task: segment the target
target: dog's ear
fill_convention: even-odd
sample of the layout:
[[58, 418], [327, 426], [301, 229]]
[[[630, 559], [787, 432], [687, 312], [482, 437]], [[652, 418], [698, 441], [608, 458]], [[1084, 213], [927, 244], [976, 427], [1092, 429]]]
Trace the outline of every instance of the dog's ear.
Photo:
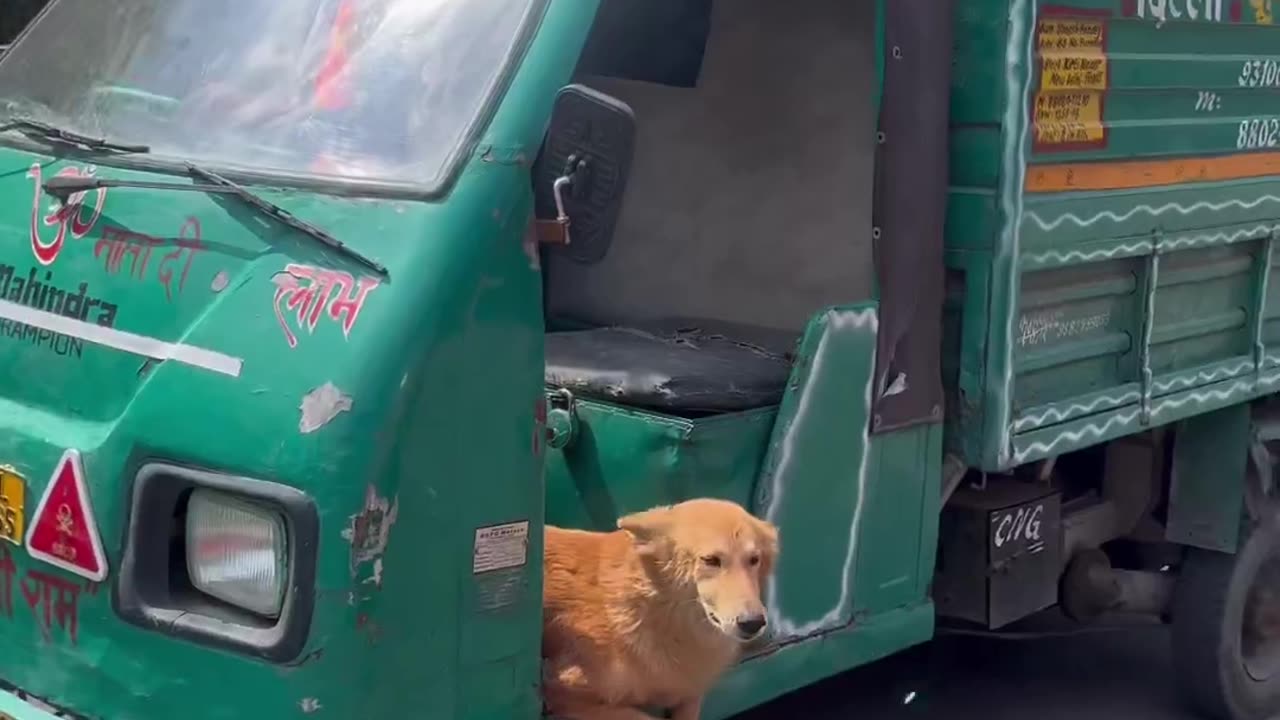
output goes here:
[[664, 547], [671, 521], [670, 506], [662, 506], [624, 516], [618, 519], [617, 526], [629, 534], [638, 552], [643, 555], [655, 555]]
[[752, 521], [756, 529], [761, 550], [761, 575], [766, 577], [771, 573], [779, 552], [780, 544], [779, 530], [776, 526], [766, 520], [753, 517]]

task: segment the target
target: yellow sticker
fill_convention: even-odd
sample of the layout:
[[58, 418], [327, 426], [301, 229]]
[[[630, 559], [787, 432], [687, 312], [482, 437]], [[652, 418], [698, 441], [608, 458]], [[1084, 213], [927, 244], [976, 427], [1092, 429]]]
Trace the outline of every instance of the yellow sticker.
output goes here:
[[1103, 20], [1084, 20], [1068, 18], [1046, 18], [1039, 21], [1038, 31], [1039, 37], [1038, 45], [1042, 53], [1080, 51], [1093, 52], [1099, 54], [1103, 52], [1106, 28]]
[[1271, 25], [1274, 19], [1273, 0], [1249, 0], [1254, 11], [1255, 23], [1265, 25]]
[[1040, 88], [1041, 92], [1059, 90], [1106, 90], [1109, 86], [1109, 69], [1105, 46], [1107, 28], [1102, 20], [1050, 19], [1040, 20], [1038, 45], [1041, 59]]
[[1106, 90], [1108, 86], [1108, 72], [1107, 59], [1105, 55], [1074, 54], [1046, 55], [1042, 58], [1041, 91], [1071, 90]]
[[1036, 96], [1033, 118], [1035, 146], [1060, 146], [1093, 147], [1105, 144], [1106, 130], [1103, 120], [1103, 93], [1096, 91], [1042, 93]]
[[1108, 58], [1106, 52], [1108, 27], [1106, 19], [1049, 16], [1037, 21], [1037, 45], [1039, 56], [1039, 80], [1032, 113], [1035, 149], [1039, 151], [1064, 151], [1106, 147], [1107, 130], [1103, 117], [1104, 98], [1110, 82]]
[[7, 467], [0, 467], [0, 538], [22, 546], [25, 529], [25, 481], [14, 469]]

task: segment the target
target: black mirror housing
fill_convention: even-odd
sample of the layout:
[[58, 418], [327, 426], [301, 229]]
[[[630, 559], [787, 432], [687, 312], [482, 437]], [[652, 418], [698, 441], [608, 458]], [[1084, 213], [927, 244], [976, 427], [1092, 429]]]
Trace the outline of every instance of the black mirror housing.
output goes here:
[[563, 87], [557, 96], [546, 141], [533, 171], [535, 211], [540, 222], [560, 223], [564, 241], [553, 245], [553, 251], [562, 253], [580, 264], [599, 263], [607, 254], [621, 209], [634, 152], [636, 129], [634, 113], [628, 105], [613, 97], [579, 84]]

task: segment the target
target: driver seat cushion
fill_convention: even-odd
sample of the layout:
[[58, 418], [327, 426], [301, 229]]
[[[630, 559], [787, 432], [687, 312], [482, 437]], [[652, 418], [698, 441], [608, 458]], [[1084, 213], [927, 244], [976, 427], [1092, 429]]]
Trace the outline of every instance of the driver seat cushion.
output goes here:
[[634, 326], [612, 326], [547, 334], [545, 383], [552, 387], [566, 389], [579, 396], [681, 415], [739, 412], [779, 404], [790, 375], [796, 337], [788, 333], [733, 324], [694, 320], [670, 319]]

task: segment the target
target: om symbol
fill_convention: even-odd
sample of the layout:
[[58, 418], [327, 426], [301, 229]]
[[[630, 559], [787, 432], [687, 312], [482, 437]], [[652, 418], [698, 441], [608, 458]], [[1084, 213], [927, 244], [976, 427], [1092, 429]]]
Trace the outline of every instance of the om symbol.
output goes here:
[[[89, 234], [101, 216], [107, 193], [106, 189], [97, 189], [95, 205], [88, 219], [84, 217], [84, 203], [86, 191], [71, 194], [64, 204], [50, 209], [47, 214], [41, 215], [43, 194], [42, 169], [39, 164], [33, 164], [26, 176], [35, 182], [30, 221], [30, 241], [33, 252], [41, 265], [51, 265], [58, 257], [64, 245], [68, 228], [73, 238], [80, 239]], [[96, 175], [96, 167], [81, 168], [65, 167], [57, 173], [55, 177], [69, 177], [88, 178]], [[46, 242], [41, 232], [41, 225], [58, 228], [52, 240]]]

